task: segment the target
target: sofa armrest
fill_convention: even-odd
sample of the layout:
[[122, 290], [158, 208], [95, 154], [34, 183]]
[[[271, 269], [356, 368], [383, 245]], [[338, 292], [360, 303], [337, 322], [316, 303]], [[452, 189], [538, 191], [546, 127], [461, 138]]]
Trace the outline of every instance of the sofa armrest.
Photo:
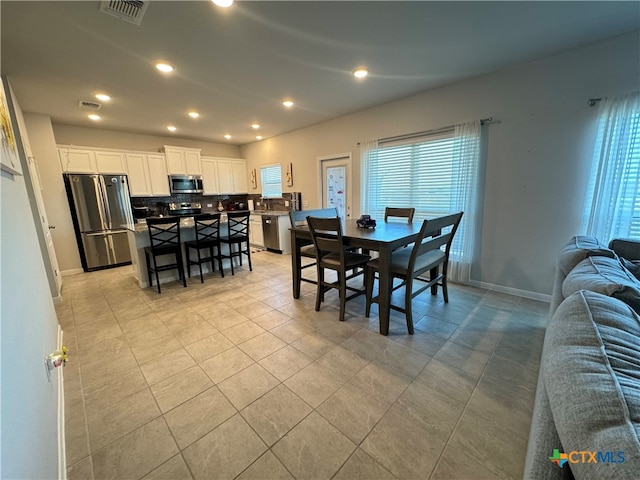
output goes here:
[[611, 240], [609, 244], [609, 248], [615, 252], [619, 256], [624, 258], [628, 260], [640, 260], [640, 240], [636, 239], [629, 239], [619, 238]]

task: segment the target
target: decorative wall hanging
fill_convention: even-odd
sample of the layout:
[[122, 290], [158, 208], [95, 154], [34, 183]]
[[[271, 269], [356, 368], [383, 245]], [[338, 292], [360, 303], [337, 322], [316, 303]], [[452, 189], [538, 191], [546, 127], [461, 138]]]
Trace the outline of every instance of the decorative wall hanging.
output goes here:
[[290, 187], [293, 186], [293, 178], [292, 163], [288, 163], [285, 176], [286, 176], [286, 185]]
[[255, 170], [255, 168], [251, 170], [250, 175], [251, 181], [251, 185], [253, 189], [257, 189], [256, 168]]
[[7, 98], [5, 94], [4, 82], [0, 78], [0, 124], [1, 146], [1, 165], [2, 169], [12, 174], [17, 174], [21, 175], [20, 163], [17, 148], [15, 132], [12, 125]]

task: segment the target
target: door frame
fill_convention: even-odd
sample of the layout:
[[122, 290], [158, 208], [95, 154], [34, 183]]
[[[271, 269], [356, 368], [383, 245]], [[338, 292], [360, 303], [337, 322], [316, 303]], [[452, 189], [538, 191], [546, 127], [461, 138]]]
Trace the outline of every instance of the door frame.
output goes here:
[[346, 201], [346, 216], [345, 221], [351, 218], [352, 208], [353, 185], [352, 164], [352, 153], [350, 152], [336, 154], [317, 157], [318, 187], [318, 199], [320, 208], [324, 208], [324, 183], [323, 166], [324, 162], [335, 161], [339, 161], [343, 160], [346, 165], [346, 188], [347, 192], [345, 197]]

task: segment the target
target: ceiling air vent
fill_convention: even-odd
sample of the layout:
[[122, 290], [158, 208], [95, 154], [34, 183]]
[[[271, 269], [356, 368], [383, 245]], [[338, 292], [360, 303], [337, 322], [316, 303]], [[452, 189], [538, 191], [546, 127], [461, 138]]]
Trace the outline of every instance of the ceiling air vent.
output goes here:
[[142, 21], [142, 18], [149, 4], [149, 0], [105, 0], [101, 1], [100, 10], [105, 13], [114, 16], [133, 24], [140, 25]]
[[79, 101], [78, 107], [81, 109], [90, 110], [96, 111], [100, 109], [102, 105], [99, 103], [88, 101]]

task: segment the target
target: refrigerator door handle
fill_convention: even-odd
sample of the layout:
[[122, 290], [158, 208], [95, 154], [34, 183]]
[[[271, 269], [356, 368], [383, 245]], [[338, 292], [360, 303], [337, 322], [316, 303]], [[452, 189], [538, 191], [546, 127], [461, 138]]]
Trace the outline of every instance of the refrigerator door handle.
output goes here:
[[98, 202], [97, 208], [100, 222], [103, 230], [109, 229], [109, 225], [105, 207], [105, 203], [103, 183], [102, 177], [99, 175], [95, 175], [97, 176], [92, 176], [95, 190], [96, 199]]
[[110, 230], [112, 227], [111, 217], [107, 195], [107, 189], [105, 181], [103, 175], [99, 175], [100, 189], [101, 196], [100, 196], [102, 203], [102, 208], [104, 212], [105, 228], [106, 229]]

